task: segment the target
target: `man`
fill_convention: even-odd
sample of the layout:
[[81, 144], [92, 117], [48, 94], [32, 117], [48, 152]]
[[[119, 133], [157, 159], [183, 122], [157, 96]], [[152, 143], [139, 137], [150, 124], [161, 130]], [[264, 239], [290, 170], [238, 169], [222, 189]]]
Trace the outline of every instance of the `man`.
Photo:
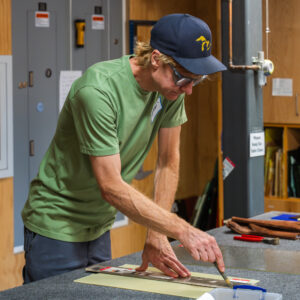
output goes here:
[[[164, 17], [158, 21], [152, 29], [150, 45], [142, 43], [137, 45], [136, 56], [125, 56], [116, 60], [98, 63], [89, 68], [82, 77], [74, 82], [58, 120], [57, 130], [49, 148], [42, 161], [37, 177], [32, 181], [29, 196], [22, 213], [25, 229], [25, 251], [26, 263], [23, 273], [25, 283], [110, 259], [110, 242], [109, 231], [114, 221], [115, 213], [119, 210], [133, 220], [148, 227], [148, 233], [142, 257], [142, 263], [138, 270], [146, 270], [149, 262], [169, 276], [190, 276], [190, 272], [176, 257], [168, 241], [167, 236], [179, 240], [190, 253], [194, 259], [218, 263], [219, 268], [224, 272], [224, 264], [221, 252], [214, 238], [206, 233], [193, 227], [175, 214], [170, 213], [177, 186], [179, 167], [179, 145], [181, 124], [187, 121], [184, 108], [184, 95], [190, 95], [194, 86], [201, 82], [204, 75], [227, 69], [224, 65], [211, 55], [211, 33], [209, 27], [202, 20], [186, 14], [172, 14]], [[152, 201], [129, 185], [142, 164], [157, 134], [158, 134], [158, 160], [155, 175], [155, 193]]]

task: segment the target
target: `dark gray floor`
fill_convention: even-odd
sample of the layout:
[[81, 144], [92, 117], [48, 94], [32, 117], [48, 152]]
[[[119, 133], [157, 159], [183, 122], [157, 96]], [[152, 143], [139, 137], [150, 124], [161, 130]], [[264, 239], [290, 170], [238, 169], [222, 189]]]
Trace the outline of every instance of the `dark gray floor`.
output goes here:
[[[73, 282], [73, 280], [89, 275], [82, 268], [65, 274], [53, 277], [23, 286], [1, 292], [0, 299], [95, 299], [120, 299], [124, 300], [129, 299], [189, 299], [179, 297], [148, 293], [99, 286], [87, 285]], [[270, 272], [241, 269], [226, 267], [226, 275], [233, 276], [250, 278], [260, 280], [259, 286], [266, 288], [268, 292], [283, 294], [283, 300], [296, 300], [300, 299], [300, 275], [294, 275]], [[263, 248], [271, 246], [260, 244], [256, 244], [233, 241], [233, 234], [227, 233], [227, 229], [224, 227], [210, 231], [216, 238], [220, 245], [235, 245], [239, 247], [252, 247]], [[141, 260], [139, 252], [128, 256], [110, 261], [102, 264], [105, 265], [118, 266], [124, 264], [139, 264]], [[286, 250], [300, 251], [300, 241], [292, 241], [282, 240], [280, 245], [275, 249]], [[218, 274], [214, 266], [203, 266], [188, 266], [190, 270], [205, 273]], [[269, 218], [272, 214], [265, 214], [263, 218]], [[300, 274], [300, 262], [299, 264], [299, 274]]]

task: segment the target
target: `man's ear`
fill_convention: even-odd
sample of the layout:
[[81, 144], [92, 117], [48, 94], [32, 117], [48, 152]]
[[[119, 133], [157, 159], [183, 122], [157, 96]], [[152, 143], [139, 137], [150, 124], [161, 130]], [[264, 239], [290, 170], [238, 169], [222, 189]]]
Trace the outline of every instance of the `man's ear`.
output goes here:
[[154, 49], [151, 55], [151, 66], [155, 69], [156, 69], [160, 66], [161, 62], [159, 59], [159, 55], [161, 54], [159, 50], [155, 49], [155, 51]]

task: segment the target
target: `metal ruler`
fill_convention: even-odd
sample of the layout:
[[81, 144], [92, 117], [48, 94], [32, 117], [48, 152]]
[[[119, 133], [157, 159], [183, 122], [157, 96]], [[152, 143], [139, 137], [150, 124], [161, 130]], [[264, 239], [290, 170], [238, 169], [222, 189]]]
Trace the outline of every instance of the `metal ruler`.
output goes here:
[[[160, 281], [177, 283], [198, 286], [215, 288], [220, 287], [228, 287], [226, 283], [223, 279], [212, 279], [204, 277], [200, 277], [192, 276], [188, 278], [173, 278], [158, 272], [148, 272], [150, 271], [143, 272], [139, 272], [134, 269], [121, 267], [112, 267], [104, 266], [100, 264], [96, 264], [85, 269], [86, 271], [96, 273], [102, 273], [106, 274], [122, 276], [138, 278], [143, 279], [156, 280]], [[232, 282], [233, 285], [240, 285], [242, 283]]]

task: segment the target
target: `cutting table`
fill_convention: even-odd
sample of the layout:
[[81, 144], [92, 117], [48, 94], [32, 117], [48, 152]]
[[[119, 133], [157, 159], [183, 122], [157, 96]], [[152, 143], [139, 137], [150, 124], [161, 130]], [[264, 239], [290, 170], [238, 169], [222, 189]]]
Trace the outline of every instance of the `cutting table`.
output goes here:
[[[83, 299], [120, 299], [124, 300], [129, 299], [190, 299], [179, 297], [121, 289], [76, 283], [75, 280], [88, 275], [83, 268], [60, 275], [52, 277], [29, 284], [0, 292], [0, 299]], [[237, 260], [234, 264], [229, 260], [231, 266], [226, 266], [226, 275], [231, 276], [258, 279], [260, 287], [266, 288], [268, 292], [278, 293], [282, 294], [284, 300], [291, 300], [300, 299], [300, 260], [298, 264], [299, 273], [293, 269], [292, 274], [283, 273], [279, 271], [269, 271], [267, 266], [259, 270], [257, 264], [245, 263], [247, 257], [243, 258], [237, 255]], [[244, 242], [233, 240], [234, 233], [231, 233], [227, 227], [221, 227], [209, 231], [216, 239], [221, 247], [228, 250], [229, 249], [244, 247], [246, 253], [246, 249], [252, 249], [251, 258], [253, 261], [254, 257], [255, 249], [259, 249], [258, 253], [264, 249], [268, 250], [281, 251], [284, 253], [300, 254], [300, 241], [280, 240], [280, 245], [269, 245], [262, 243], [258, 243]], [[118, 266], [126, 264], [138, 265], [141, 260], [141, 253], [136, 253], [131, 255], [103, 263], [103, 265], [112, 266]], [[213, 264], [189, 265], [190, 271], [213, 274], [219, 274]], [[256, 216], [257, 219], [268, 219], [281, 213], [275, 212], [271, 212], [262, 215]], [[289, 257], [284, 257], [281, 261], [289, 263]], [[175, 242], [171, 244], [176, 247], [179, 242]], [[258, 262], [261, 257], [257, 257]]]

